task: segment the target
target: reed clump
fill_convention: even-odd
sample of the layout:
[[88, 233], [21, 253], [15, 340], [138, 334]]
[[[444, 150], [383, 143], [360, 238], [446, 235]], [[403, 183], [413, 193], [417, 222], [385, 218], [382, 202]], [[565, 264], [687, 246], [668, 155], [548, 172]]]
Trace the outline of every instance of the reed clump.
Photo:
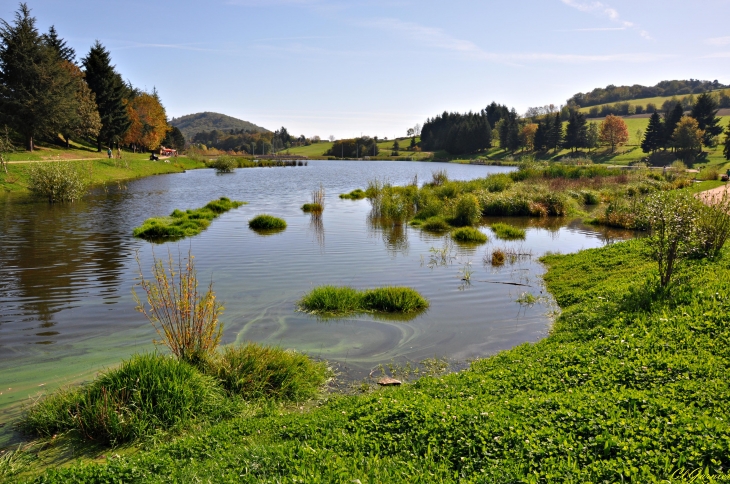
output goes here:
[[208, 365], [208, 372], [217, 379], [230, 394], [239, 395], [247, 400], [266, 398], [281, 401], [303, 401], [314, 397], [328, 378], [330, 371], [326, 363], [313, 361], [305, 355], [294, 351], [252, 343], [226, 347], [220, 355]]
[[428, 301], [412, 288], [391, 286], [365, 290], [359, 290], [346, 286], [341, 287], [326, 285], [317, 287], [312, 290], [299, 301], [299, 306], [301, 310], [314, 314], [326, 316], [339, 316], [362, 312], [404, 313], [403, 314], [415, 313], [426, 309], [429, 305]]
[[310, 213], [320, 213], [323, 211], [323, 207], [320, 205], [316, 203], [305, 203], [301, 208], [303, 212]]
[[462, 227], [454, 230], [451, 234], [452, 237], [455, 241], [463, 243], [482, 244], [487, 242], [488, 238], [486, 234], [477, 229], [473, 227]]
[[339, 195], [339, 198], [344, 199], [356, 200], [360, 200], [366, 198], [366, 192], [359, 188], [354, 190], [349, 193]]
[[428, 218], [419, 225], [424, 230], [431, 232], [440, 233], [449, 231], [452, 227], [442, 218], [437, 216], [433, 216]]
[[171, 357], [153, 354], [135, 356], [123, 362], [118, 368], [106, 371], [86, 386], [63, 389], [33, 403], [26, 411], [20, 426], [26, 432], [46, 437], [67, 431], [74, 431], [83, 438], [103, 443], [115, 445], [130, 441], [158, 430], [169, 430], [222, 412], [224, 393], [212, 377], [201, 374], [194, 366]]
[[248, 221], [248, 224], [251, 229], [259, 231], [277, 231], [284, 230], [287, 226], [286, 222], [282, 219], [268, 214], [261, 214]]
[[321, 213], [324, 211], [325, 201], [325, 191], [323, 185], [320, 184], [320, 188], [312, 192], [312, 199], [311, 203], [304, 204], [302, 207], [302, 211], [309, 213]]
[[208, 227], [212, 221], [223, 213], [245, 204], [246, 202], [232, 201], [224, 196], [219, 199], [211, 201], [203, 207], [184, 211], [176, 209], [167, 217], [155, 217], [147, 219], [143, 224], [133, 230], [133, 236], [152, 241], [169, 241], [176, 240], [197, 235]]
[[526, 230], [504, 223], [499, 222], [491, 225], [491, 229], [499, 239], [506, 240], [518, 240], [525, 239], [526, 235]]
[[506, 255], [504, 250], [497, 248], [499, 249], [494, 249], [491, 254], [491, 264], [494, 266], [499, 266], [504, 265], [505, 261], [505, 255]]

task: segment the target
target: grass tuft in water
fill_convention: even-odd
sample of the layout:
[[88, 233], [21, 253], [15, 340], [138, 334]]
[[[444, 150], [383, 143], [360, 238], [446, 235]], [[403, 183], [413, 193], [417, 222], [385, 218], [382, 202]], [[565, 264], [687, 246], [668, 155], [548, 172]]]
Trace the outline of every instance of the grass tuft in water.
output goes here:
[[325, 362], [314, 362], [306, 355], [282, 348], [264, 346], [254, 343], [248, 343], [244, 345], [226, 347], [221, 355], [208, 365], [208, 372], [220, 381], [223, 387], [232, 394], [239, 395], [248, 400], [263, 398], [285, 401], [303, 401], [314, 397], [329, 377], [329, 370]]
[[472, 227], [462, 227], [454, 230], [451, 234], [453, 239], [458, 242], [465, 243], [482, 244], [488, 242], [488, 237], [483, 233], [477, 229]]
[[340, 193], [339, 198], [343, 199], [356, 200], [360, 200], [365, 198], [367, 194], [363, 190], [358, 188], [346, 194], [341, 194]]
[[210, 202], [202, 208], [183, 211], [176, 209], [167, 217], [156, 217], [147, 219], [142, 225], [133, 230], [133, 236], [152, 241], [175, 240], [196, 235], [206, 229], [215, 218], [225, 212], [245, 204], [245, 202], [235, 201], [224, 197]]
[[505, 251], [501, 249], [496, 249], [492, 251], [491, 256], [491, 264], [494, 266], [499, 266], [504, 265], [505, 261]]
[[266, 214], [262, 214], [257, 216], [250, 220], [248, 224], [251, 229], [265, 231], [282, 230], [286, 228], [287, 226], [286, 222], [282, 219]]
[[88, 385], [59, 391], [35, 402], [27, 410], [19, 426], [26, 432], [42, 436], [49, 436], [74, 429], [83, 438], [114, 445], [133, 440], [158, 430], [171, 429], [214, 414], [223, 408], [224, 393], [213, 378], [204, 375], [191, 365], [171, 357], [155, 354], [137, 355], [122, 363], [120, 367], [103, 373]]
[[320, 204], [316, 203], [306, 203], [301, 207], [302, 211], [306, 212], [307, 213], [320, 213], [323, 211], [323, 207]]
[[360, 312], [413, 313], [426, 309], [429, 305], [428, 301], [412, 288], [391, 286], [360, 291], [348, 286], [336, 287], [338, 286], [324, 285], [314, 289], [299, 301], [299, 307], [306, 312], [328, 316], [338, 316]]
[[424, 230], [431, 232], [447, 232], [451, 227], [442, 217], [434, 216], [428, 218], [419, 225]]
[[523, 229], [509, 225], [509, 224], [499, 222], [491, 225], [491, 229], [499, 239], [508, 240], [512, 240], [525, 239], [526, 235], [526, 231]]

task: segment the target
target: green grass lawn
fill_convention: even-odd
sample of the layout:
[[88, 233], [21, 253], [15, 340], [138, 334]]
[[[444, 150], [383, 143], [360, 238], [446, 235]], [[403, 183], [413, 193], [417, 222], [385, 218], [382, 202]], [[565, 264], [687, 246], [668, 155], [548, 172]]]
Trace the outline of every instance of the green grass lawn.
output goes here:
[[[627, 102], [632, 105], [641, 105], [646, 109], [647, 104], [652, 103], [659, 109], [661, 109], [663, 103], [668, 100], [670, 100], [674, 97], [678, 100], [687, 95], [679, 95], [675, 96], [664, 96], [645, 98], [623, 101], [619, 102]], [[589, 107], [584, 107], [580, 108], [580, 112], [588, 113], [593, 106]], [[597, 105], [599, 109], [606, 104], [610, 106], [614, 105], [615, 101], [611, 103], [608, 103]], [[694, 94], [695, 98], [700, 94]]]

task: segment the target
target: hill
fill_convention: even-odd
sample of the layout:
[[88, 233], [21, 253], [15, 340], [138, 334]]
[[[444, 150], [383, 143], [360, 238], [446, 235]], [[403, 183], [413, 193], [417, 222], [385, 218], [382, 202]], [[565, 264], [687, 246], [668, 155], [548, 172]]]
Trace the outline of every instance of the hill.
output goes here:
[[704, 81], [691, 79], [689, 80], [680, 80], [662, 81], [654, 86], [635, 85], [631, 86], [620, 86], [610, 85], [605, 88], [598, 88], [586, 93], [577, 93], [568, 100], [568, 104], [576, 104], [581, 107], [587, 107], [610, 103], [655, 97], [678, 96], [701, 93], [730, 87], [722, 84], [717, 81]]
[[202, 112], [183, 116], [178, 118], [174, 118], [170, 121], [170, 125], [179, 128], [187, 140], [192, 139], [198, 132], [217, 130], [228, 130], [232, 129], [239, 130], [247, 130], [255, 132], [269, 132], [269, 130], [249, 122], [219, 113], [207, 112]]

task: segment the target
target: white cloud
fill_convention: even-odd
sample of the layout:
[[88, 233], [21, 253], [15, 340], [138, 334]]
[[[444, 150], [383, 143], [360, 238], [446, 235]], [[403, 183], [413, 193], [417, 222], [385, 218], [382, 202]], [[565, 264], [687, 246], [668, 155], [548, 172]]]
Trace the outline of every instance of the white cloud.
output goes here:
[[730, 45], [730, 36], [725, 36], [727, 37], [722, 37], [710, 38], [705, 40], [705, 43], [709, 45], [720, 46]]
[[[575, 0], [561, 0], [564, 4], [583, 12], [597, 14], [597, 15], [606, 17], [612, 21], [621, 25], [625, 28], [636, 28], [636, 25], [632, 22], [621, 19], [617, 10], [599, 1], [582, 2]], [[652, 40], [652, 38], [648, 32], [644, 30], [639, 31], [640, 36], [648, 40]]]
[[606, 62], [645, 62], [668, 57], [660, 55], [641, 53], [633, 53], [598, 55], [565, 54], [533, 52], [529, 53], [500, 53], [486, 51], [471, 41], [455, 37], [438, 28], [424, 26], [410, 22], [406, 22], [392, 18], [383, 18], [366, 22], [367, 26], [376, 28], [405, 36], [422, 45], [458, 53], [465, 57], [478, 60], [498, 62], [512, 64], [531, 61], [538, 62], [543, 61], [567, 63]]

